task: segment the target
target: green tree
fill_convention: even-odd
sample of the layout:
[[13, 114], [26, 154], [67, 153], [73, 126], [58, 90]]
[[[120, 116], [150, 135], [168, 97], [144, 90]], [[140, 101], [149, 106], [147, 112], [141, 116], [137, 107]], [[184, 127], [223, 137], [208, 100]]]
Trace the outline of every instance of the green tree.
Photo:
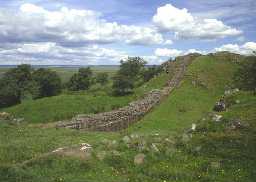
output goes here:
[[98, 73], [96, 77], [96, 82], [102, 85], [106, 85], [108, 82], [108, 74], [103, 72], [102, 73]]
[[34, 80], [35, 80], [39, 87], [39, 93], [38, 97], [45, 97], [57, 95], [60, 93], [61, 93], [61, 80], [57, 73], [48, 69], [41, 68], [33, 72], [32, 76]]
[[252, 56], [246, 57], [244, 61], [242, 63], [241, 61], [240, 67], [238, 70], [235, 74], [234, 79], [234, 85], [242, 89], [247, 90], [252, 90], [256, 91], [256, 55]]
[[68, 83], [68, 89], [73, 91], [88, 90], [92, 83], [92, 75], [93, 75], [91, 70], [88, 66], [88, 68], [80, 68], [78, 72], [71, 77], [69, 82]]
[[19, 103], [23, 100], [28, 99], [32, 99], [38, 96], [38, 86], [34, 80], [32, 78], [32, 67], [29, 65], [20, 65], [16, 68], [11, 69], [4, 74], [0, 81], [0, 107], [4, 107]]
[[126, 95], [130, 93], [132, 93], [132, 89], [134, 88], [134, 84], [132, 80], [130, 80], [127, 76], [120, 74], [116, 74], [113, 78], [113, 87], [112, 85], [114, 95], [123, 96], [121, 95]]
[[133, 88], [134, 88], [135, 82], [139, 80], [141, 76], [145, 66], [146, 62], [145, 60], [139, 57], [130, 57], [125, 61], [121, 60], [120, 64], [121, 63], [119, 71], [117, 73], [113, 79], [113, 86], [112, 86], [114, 94], [117, 95], [123, 95], [131, 93]]
[[129, 58], [125, 61], [121, 60], [120, 70], [119, 70], [118, 74], [124, 75], [132, 81], [136, 81], [141, 74], [145, 66], [146, 62], [145, 60], [139, 57], [127, 57]]
[[162, 71], [162, 67], [160, 66], [152, 66], [154, 67], [150, 67], [144, 70], [143, 75], [144, 82], [147, 82], [148, 81], [158, 74]]

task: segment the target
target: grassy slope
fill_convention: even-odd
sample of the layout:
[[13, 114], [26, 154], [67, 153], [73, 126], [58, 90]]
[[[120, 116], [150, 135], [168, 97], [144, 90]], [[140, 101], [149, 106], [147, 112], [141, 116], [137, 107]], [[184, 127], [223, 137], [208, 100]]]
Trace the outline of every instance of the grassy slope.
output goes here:
[[[190, 125], [193, 122], [197, 120], [201, 117], [203, 113], [210, 111], [216, 101], [224, 91], [224, 87], [228, 85], [231, 79], [233, 72], [235, 68], [233, 63], [223, 60], [216, 60], [215, 58], [203, 56], [196, 59], [190, 67], [180, 87], [174, 90], [170, 96], [158, 107], [154, 111], [150, 113], [141, 121], [135, 125], [130, 128], [132, 132], [136, 131], [141, 132], [175, 132], [181, 130], [185, 127]], [[197, 81], [196, 86], [193, 85], [192, 81]]]
[[105, 91], [100, 92], [99, 90], [102, 90], [102, 88], [92, 88], [95, 89], [88, 92], [73, 94], [64, 94], [57, 96], [28, 101], [23, 103], [3, 110], [12, 114], [17, 117], [25, 118], [26, 121], [33, 123], [45, 123], [67, 119], [69, 119], [78, 114], [95, 113], [112, 110], [126, 105], [131, 101], [141, 96], [145, 93], [153, 89], [161, 88], [165, 84], [168, 77], [166, 74], [163, 74], [158, 77], [151, 80], [146, 84], [140, 87], [135, 89], [135, 94], [123, 97], [116, 97], [107, 95], [104, 93]]
[[[181, 141], [177, 141], [177, 149], [162, 143], [161, 153], [145, 152], [147, 156], [145, 164], [137, 167], [133, 165], [133, 156], [139, 152], [136, 148], [126, 148], [120, 141], [120, 146], [111, 150], [116, 150], [121, 152], [121, 156], [117, 157], [110, 156], [101, 162], [93, 158], [89, 161], [85, 161], [74, 158], [65, 158], [53, 156], [38, 160], [22, 168], [18, 167], [10, 167], [10, 164], [16, 164], [21, 161], [40, 155], [40, 153], [47, 152], [59, 147], [84, 142], [88, 142], [92, 144], [96, 150], [109, 150], [99, 142], [105, 138], [116, 139], [121, 136], [117, 133], [85, 133], [68, 130], [60, 130], [36, 128], [29, 128], [25, 126], [16, 127], [0, 123], [0, 132], [5, 134], [0, 136], [0, 179], [7, 181], [98, 181], [141, 181], [152, 181], [156, 182], [171, 181], [189, 182], [194, 181], [253, 181], [255, 178], [255, 150], [255, 125], [256, 121], [255, 110], [256, 103], [255, 96], [249, 93], [242, 93], [237, 96], [241, 103], [233, 106], [226, 112], [223, 113], [225, 121], [229, 121], [233, 118], [240, 118], [249, 122], [251, 129], [231, 132], [227, 135], [224, 127], [212, 125], [212, 121], [205, 121], [197, 127], [206, 129], [195, 134], [192, 140], [185, 144]], [[209, 58], [199, 58], [199, 59], [193, 63], [185, 79], [180, 88], [176, 89], [168, 99], [140, 122], [131, 128], [129, 132], [143, 133], [147, 135], [156, 132], [160, 133], [159, 137], [147, 141], [151, 142], [164, 141], [161, 137], [166, 137], [166, 133], [172, 133], [183, 130], [188, 127], [194, 122], [204, 117], [205, 113], [211, 110], [214, 103], [223, 93], [224, 87], [233, 70], [231, 65], [223, 60], [215, 62]], [[194, 87], [190, 82], [195, 79], [195, 74], [201, 86]], [[221, 162], [221, 166], [216, 168], [211, 167], [212, 162]], [[197, 146], [203, 148], [198, 152], [194, 152]], [[246, 148], [244, 144], [248, 144]]]

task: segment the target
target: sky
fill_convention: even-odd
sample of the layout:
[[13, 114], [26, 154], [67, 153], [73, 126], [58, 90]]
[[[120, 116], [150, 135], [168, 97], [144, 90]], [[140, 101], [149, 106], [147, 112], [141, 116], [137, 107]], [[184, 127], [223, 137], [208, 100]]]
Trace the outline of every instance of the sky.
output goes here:
[[159, 64], [171, 58], [195, 52], [203, 54], [220, 51], [228, 51], [245, 55], [249, 55], [256, 51], [256, 0], [250, 0], [167, 0], [78, 0], [0, 0], [0, 65], [32, 64], [37, 65], [112, 65], [119, 64], [120, 60], [135, 56], [143, 57], [149, 64]]

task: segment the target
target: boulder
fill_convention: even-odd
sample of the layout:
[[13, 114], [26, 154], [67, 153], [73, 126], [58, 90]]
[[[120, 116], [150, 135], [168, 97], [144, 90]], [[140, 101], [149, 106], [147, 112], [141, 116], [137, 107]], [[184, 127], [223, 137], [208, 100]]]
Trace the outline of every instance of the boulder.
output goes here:
[[221, 100], [217, 102], [216, 103], [213, 109], [213, 110], [217, 112], [221, 112], [226, 110], [226, 105], [224, 101], [222, 100]]

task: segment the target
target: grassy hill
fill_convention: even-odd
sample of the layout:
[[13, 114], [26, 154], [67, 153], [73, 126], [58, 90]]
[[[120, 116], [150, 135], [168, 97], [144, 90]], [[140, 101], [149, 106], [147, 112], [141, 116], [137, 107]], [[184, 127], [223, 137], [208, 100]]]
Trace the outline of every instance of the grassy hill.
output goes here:
[[[256, 141], [255, 135], [256, 131], [256, 99], [252, 92], [239, 92], [226, 97], [231, 104], [228, 110], [220, 113], [211, 112], [214, 104], [224, 93], [224, 91], [230, 89], [232, 76], [237, 66], [230, 58], [210, 56], [201, 56], [193, 62], [179, 88], [175, 89], [167, 99], [140, 121], [126, 130], [119, 133], [109, 133], [85, 132], [65, 129], [43, 128], [33, 125], [11, 125], [0, 121], [0, 181], [11, 182], [18, 181], [35, 182], [54, 182], [58, 181], [77, 182], [87, 181], [93, 182], [104, 181], [109, 182], [118, 181], [129, 182], [127, 181], [160, 182], [177, 181], [181, 182], [206, 181], [218, 181], [222, 182], [233, 181], [239, 182], [243, 181], [254, 182], [256, 175]], [[84, 142], [91, 144], [93, 148], [89, 155], [80, 156], [78, 145]], [[74, 146], [72, 150], [60, 155], [56, 154], [45, 155], [58, 148]], [[144, 161], [139, 165], [134, 164], [134, 158], [139, 154], [143, 154]], [[162, 78], [156, 78], [148, 88], [156, 87]], [[219, 122], [214, 121], [215, 114], [223, 116]], [[191, 130], [191, 123], [196, 124], [196, 130]], [[142, 93], [141, 89], [147, 89], [142, 87], [135, 93]]]

